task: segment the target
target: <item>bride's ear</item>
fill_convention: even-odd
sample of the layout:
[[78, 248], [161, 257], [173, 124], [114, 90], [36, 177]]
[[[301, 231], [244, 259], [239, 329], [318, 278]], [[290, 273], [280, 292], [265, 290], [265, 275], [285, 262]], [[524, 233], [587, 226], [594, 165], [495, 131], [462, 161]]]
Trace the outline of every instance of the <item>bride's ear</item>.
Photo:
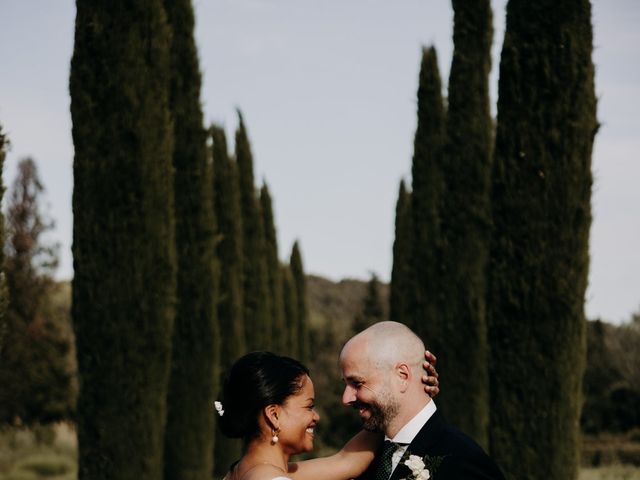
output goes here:
[[269, 404], [264, 409], [264, 413], [267, 420], [271, 428], [275, 429], [279, 429], [279, 417], [280, 409], [279, 405], [275, 404]]

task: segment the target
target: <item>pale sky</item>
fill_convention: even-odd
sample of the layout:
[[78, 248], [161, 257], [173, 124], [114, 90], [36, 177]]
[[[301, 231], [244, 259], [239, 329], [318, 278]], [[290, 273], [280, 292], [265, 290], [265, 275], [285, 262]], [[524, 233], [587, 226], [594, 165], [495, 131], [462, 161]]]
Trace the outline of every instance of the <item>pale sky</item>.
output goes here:
[[[206, 121], [223, 123], [230, 135], [236, 127], [235, 107], [241, 107], [252, 140], [257, 180], [266, 179], [272, 192], [282, 259], [287, 257], [294, 239], [300, 239], [306, 271], [337, 280], [345, 277], [367, 279], [371, 270], [387, 281], [391, 270], [395, 204], [400, 178], [410, 179], [412, 144], [416, 121], [416, 91], [422, 46], [435, 44], [445, 85], [452, 52], [452, 13], [449, 0], [195, 0], [197, 39], [203, 77], [202, 100]], [[594, 0], [596, 88], [599, 99], [598, 114], [602, 127], [596, 139], [593, 161], [594, 183], [590, 284], [587, 294], [587, 315], [619, 323], [640, 309], [640, 163], [636, 160], [640, 151], [640, 4], [637, 0]], [[58, 222], [53, 236], [61, 245], [60, 279], [72, 277], [71, 245], [72, 219], [71, 207], [73, 151], [68, 86], [69, 64], [72, 53], [75, 7], [73, 0], [0, 0], [0, 121], [12, 144], [5, 163], [4, 182], [9, 185], [19, 159], [31, 155], [37, 162], [46, 187], [51, 216]], [[496, 103], [497, 72], [504, 25], [504, 0], [493, 1], [495, 34], [491, 103]]]

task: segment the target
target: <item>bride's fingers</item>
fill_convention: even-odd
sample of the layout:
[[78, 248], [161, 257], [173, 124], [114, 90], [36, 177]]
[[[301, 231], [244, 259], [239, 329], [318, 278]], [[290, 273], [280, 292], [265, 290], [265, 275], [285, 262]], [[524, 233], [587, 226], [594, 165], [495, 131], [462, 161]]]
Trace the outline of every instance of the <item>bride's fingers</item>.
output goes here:
[[427, 362], [434, 365], [435, 366], [437, 362], [437, 357], [432, 353], [428, 350], [426, 350], [424, 356], [425, 354], [425, 358], [426, 362]]
[[434, 397], [439, 394], [440, 389], [439, 388], [439, 381], [437, 377], [433, 376], [423, 375], [422, 377], [422, 381], [424, 385], [424, 391], [432, 397]]
[[424, 388], [426, 393], [433, 397], [439, 394], [439, 386], [438, 373], [435, 366], [437, 362], [437, 357], [427, 350], [424, 354], [425, 358], [425, 362], [423, 364], [423, 368], [426, 374], [422, 376], [422, 381], [425, 386]]
[[428, 375], [434, 377], [438, 378], [438, 373], [434, 365], [430, 363], [425, 361], [423, 364], [423, 368]]

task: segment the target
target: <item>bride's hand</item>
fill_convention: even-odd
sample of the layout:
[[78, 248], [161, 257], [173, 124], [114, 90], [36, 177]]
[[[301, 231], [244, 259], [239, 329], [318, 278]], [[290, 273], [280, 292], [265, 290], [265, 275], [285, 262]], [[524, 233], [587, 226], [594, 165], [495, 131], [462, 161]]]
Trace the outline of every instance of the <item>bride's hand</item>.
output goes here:
[[435, 366], [437, 362], [437, 357], [427, 350], [425, 353], [425, 360], [426, 360], [423, 364], [423, 368], [425, 371], [425, 375], [422, 376], [422, 381], [425, 386], [424, 391], [432, 397], [434, 397], [440, 392], [439, 385], [438, 374]]

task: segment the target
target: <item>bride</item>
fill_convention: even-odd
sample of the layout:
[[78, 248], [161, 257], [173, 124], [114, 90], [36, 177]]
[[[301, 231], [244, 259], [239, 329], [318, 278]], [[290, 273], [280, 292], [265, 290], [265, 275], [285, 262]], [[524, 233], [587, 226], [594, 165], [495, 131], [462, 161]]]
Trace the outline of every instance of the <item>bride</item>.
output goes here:
[[[307, 368], [296, 360], [267, 352], [252, 352], [242, 357], [231, 367], [224, 385], [222, 403], [216, 402], [216, 408], [220, 416], [218, 424], [223, 434], [231, 438], [243, 438], [245, 446], [244, 455], [229, 471], [223, 480], [345, 480], [356, 477], [365, 471], [382, 442], [382, 434], [363, 430], [356, 435], [338, 452], [331, 456], [290, 463], [289, 456], [313, 450], [314, 428], [320, 419], [314, 408], [314, 387]], [[429, 376], [423, 377], [426, 391], [433, 395], [438, 393], [435, 357], [427, 352], [425, 368]]]

